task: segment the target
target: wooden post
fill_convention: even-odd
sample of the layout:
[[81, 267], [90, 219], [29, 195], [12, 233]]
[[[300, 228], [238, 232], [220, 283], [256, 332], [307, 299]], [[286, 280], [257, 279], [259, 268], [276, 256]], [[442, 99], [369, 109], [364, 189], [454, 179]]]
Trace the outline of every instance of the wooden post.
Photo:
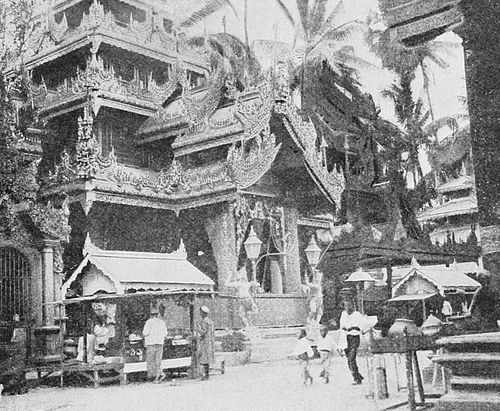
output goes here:
[[415, 396], [414, 388], [413, 371], [413, 367], [412, 363], [413, 357], [408, 345], [408, 338], [406, 328], [404, 332], [405, 333], [406, 367], [407, 382], [408, 396], [408, 409], [411, 411], [416, 411]]
[[392, 296], [392, 278], [393, 280], [392, 271], [392, 262], [390, 261], [389, 260], [386, 268], [387, 272], [386, 285], [389, 297], [390, 299]]
[[406, 351], [406, 372], [407, 378], [408, 400], [408, 406], [410, 411], [416, 411], [415, 399], [414, 386], [413, 378], [412, 355], [410, 351]]
[[413, 354], [414, 368], [419, 395], [420, 401], [421, 404], [425, 404], [425, 398], [422, 380], [418, 362], [417, 354], [416, 350], [411, 353]]
[[198, 337], [195, 330], [195, 304], [196, 298], [194, 294], [189, 308], [190, 326], [191, 332], [194, 337], [191, 344], [192, 355], [191, 353], [191, 378], [197, 378], [198, 374]]
[[422, 300], [423, 308], [423, 321], [425, 322], [427, 317], [426, 312], [426, 307], [425, 300]]

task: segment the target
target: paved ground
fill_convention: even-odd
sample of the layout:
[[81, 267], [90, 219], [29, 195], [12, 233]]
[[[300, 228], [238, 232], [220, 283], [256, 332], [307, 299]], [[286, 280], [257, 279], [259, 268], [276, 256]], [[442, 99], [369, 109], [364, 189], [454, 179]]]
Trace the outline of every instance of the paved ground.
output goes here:
[[[328, 385], [318, 378], [319, 366], [317, 359], [313, 361], [311, 367], [312, 374], [315, 378], [313, 385], [305, 387], [301, 381], [298, 363], [293, 360], [281, 360], [228, 368], [225, 375], [215, 373], [209, 381], [197, 381], [182, 378], [156, 385], [148, 382], [130, 383], [125, 386], [108, 386], [97, 389], [91, 388], [68, 387], [62, 388], [43, 387], [32, 390], [27, 394], [19, 396], [7, 396], [0, 399], [0, 409], [13, 410], [47, 411], [88, 410], [127, 410], [141, 411], [165, 409], [174, 410], [311, 410], [367, 411], [382, 409], [405, 399], [406, 391], [396, 391], [394, 367], [388, 365], [388, 374], [390, 398], [383, 401], [364, 398], [368, 391], [368, 384], [353, 387], [344, 357], [335, 357], [332, 366], [332, 379]], [[366, 374], [365, 362], [361, 359], [360, 364], [361, 372]]]

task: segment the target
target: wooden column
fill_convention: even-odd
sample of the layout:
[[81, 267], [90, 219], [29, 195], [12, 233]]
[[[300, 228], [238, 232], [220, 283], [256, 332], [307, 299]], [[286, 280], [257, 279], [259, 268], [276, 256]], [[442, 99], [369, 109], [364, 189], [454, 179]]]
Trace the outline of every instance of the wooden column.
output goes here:
[[296, 293], [300, 292], [301, 288], [300, 260], [299, 255], [298, 220], [298, 210], [294, 207], [286, 207], [284, 213], [285, 225], [285, 229], [289, 234], [289, 246], [287, 255], [285, 257], [285, 269], [283, 281], [283, 290], [285, 294]]

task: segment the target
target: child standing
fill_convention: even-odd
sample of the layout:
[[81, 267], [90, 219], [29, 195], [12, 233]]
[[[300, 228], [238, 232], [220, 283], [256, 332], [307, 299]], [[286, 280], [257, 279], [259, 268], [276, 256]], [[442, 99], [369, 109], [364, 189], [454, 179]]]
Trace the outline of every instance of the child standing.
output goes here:
[[318, 342], [318, 346], [317, 348], [320, 354], [320, 362], [322, 370], [319, 376], [324, 378], [325, 383], [329, 383], [329, 378], [330, 374], [329, 372], [331, 363], [331, 359], [335, 348], [335, 344], [327, 326], [322, 326], [320, 330], [321, 337]]
[[306, 332], [304, 328], [300, 330], [299, 340], [295, 348], [292, 353], [293, 356], [298, 358], [300, 362], [304, 384], [305, 386], [308, 382], [311, 384], [313, 383], [313, 379], [310, 373], [308, 368], [309, 362], [309, 358], [313, 358], [314, 353], [306, 337]]

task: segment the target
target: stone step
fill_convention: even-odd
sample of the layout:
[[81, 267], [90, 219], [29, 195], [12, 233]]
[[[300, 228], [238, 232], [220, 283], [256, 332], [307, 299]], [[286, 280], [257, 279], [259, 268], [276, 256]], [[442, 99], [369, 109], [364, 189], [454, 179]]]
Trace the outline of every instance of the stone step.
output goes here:
[[486, 386], [500, 386], [500, 378], [488, 378], [480, 376], [452, 376], [450, 382], [454, 385], [465, 385]]
[[439, 363], [460, 362], [493, 362], [497, 363], [500, 362], [500, 353], [488, 352], [490, 353], [478, 353], [462, 352], [464, 353], [456, 352], [448, 353], [440, 354], [432, 356], [432, 360]]

